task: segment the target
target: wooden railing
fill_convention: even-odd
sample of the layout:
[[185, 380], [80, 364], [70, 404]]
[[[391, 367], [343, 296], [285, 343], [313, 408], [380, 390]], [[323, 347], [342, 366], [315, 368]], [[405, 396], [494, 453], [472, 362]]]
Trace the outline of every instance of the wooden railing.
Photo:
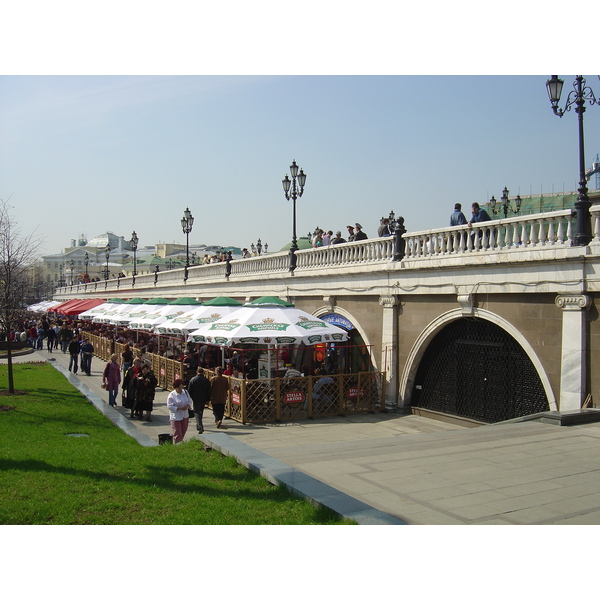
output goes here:
[[[241, 423], [271, 422], [381, 411], [385, 411], [385, 378], [383, 372], [361, 372], [350, 374], [317, 375], [304, 377], [250, 380], [227, 377], [229, 388], [225, 416]], [[180, 377], [188, 380], [192, 373], [186, 373], [182, 362], [151, 354], [151, 367], [161, 388], [168, 391], [172, 391], [174, 380]], [[86, 334], [94, 348], [94, 355], [103, 361], [109, 361], [112, 354], [116, 354], [119, 358], [124, 349], [124, 345], [113, 340], [92, 334]], [[209, 379], [216, 373], [206, 368], [204, 372]], [[319, 384], [323, 377], [330, 378]]]

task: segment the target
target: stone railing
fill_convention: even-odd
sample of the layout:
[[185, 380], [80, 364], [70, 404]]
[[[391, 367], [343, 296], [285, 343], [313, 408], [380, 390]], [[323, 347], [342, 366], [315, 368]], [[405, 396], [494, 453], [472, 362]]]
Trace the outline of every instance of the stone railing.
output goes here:
[[[569, 247], [574, 236], [575, 212], [571, 210], [564, 210], [489, 221], [469, 226], [448, 227], [404, 234], [405, 250], [404, 261], [437, 257], [465, 255], [478, 252], [519, 252], [525, 249], [537, 249]], [[393, 262], [396, 239], [392, 236], [296, 251], [296, 274], [336, 267], [383, 265]], [[229, 279], [271, 274], [281, 274], [289, 272], [289, 252], [283, 251], [252, 258], [233, 260], [228, 265], [224, 262], [189, 267], [187, 286], [227, 280], [229, 268]], [[131, 277], [65, 287], [57, 290], [57, 294], [101, 294], [109, 291], [114, 295], [121, 291], [129, 297], [134, 292], [159, 287], [179, 287], [183, 286], [184, 268], [179, 268], [165, 271], [136, 276], [135, 286]], [[592, 246], [600, 246], [600, 205], [594, 205], [591, 210]]]
[[575, 216], [572, 210], [565, 210], [546, 213], [542, 213], [513, 218], [494, 220], [476, 224], [423, 231], [403, 235], [406, 245], [406, 258], [410, 259], [444, 255], [456, 255], [465, 253], [519, 250], [524, 248], [570, 246], [573, 236], [573, 223]]

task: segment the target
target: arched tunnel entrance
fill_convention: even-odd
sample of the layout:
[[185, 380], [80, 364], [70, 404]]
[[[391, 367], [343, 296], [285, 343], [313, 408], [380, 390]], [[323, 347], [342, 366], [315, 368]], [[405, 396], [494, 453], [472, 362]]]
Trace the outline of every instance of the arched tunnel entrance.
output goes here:
[[539, 376], [530, 358], [514, 338], [499, 326], [489, 321], [469, 317], [455, 320], [443, 327], [430, 342], [419, 365], [412, 392], [412, 406], [485, 422], [492, 423], [549, 410], [548, 399]]

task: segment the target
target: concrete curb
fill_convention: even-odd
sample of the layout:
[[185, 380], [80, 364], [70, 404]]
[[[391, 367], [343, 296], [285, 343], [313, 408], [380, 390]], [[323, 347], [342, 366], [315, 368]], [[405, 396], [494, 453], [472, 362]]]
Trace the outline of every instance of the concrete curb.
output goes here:
[[54, 361], [50, 360], [47, 362], [58, 371], [75, 387], [88, 399], [88, 401], [116, 426], [135, 439], [141, 445], [145, 447], [152, 447], [160, 444], [144, 433], [139, 431], [136, 426], [111, 407], [102, 399], [75, 376], [65, 368]]
[[218, 450], [222, 455], [234, 457], [239, 463], [249, 470], [258, 474], [273, 484], [285, 486], [289, 492], [308, 501], [315, 506], [325, 506], [343, 517], [354, 520], [361, 525], [407, 525], [404, 521], [376, 509], [290, 466], [223, 433], [199, 434], [199, 439], [208, 447]]

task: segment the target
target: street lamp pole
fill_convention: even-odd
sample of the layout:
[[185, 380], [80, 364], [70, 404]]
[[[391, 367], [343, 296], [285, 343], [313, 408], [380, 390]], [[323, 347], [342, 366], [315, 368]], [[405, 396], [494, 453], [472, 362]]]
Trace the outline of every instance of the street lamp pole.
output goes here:
[[70, 261], [71, 279], [71, 286], [74, 285], [74, 270], [75, 264], [74, 259], [71, 259]]
[[564, 109], [558, 107], [564, 81], [554, 74], [551, 79], [547, 80], [546, 85], [552, 109], [555, 115], [561, 117], [570, 110], [572, 106], [576, 105], [575, 111], [578, 115], [579, 153], [579, 195], [574, 205], [577, 215], [577, 231], [572, 243], [573, 246], [584, 246], [589, 244], [592, 239], [590, 212], [591, 203], [589, 199], [585, 173], [584, 132], [583, 116], [586, 109], [585, 104], [586, 99], [592, 105], [598, 103], [591, 88], [587, 86], [584, 77], [578, 74], [573, 84], [573, 89], [568, 95]]
[[109, 243], [105, 248], [106, 265], [105, 278], [106, 282], [109, 278], [109, 261], [110, 253], [111, 249]]
[[292, 198], [293, 202], [293, 231], [292, 244], [290, 248], [290, 262], [289, 271], [293, 272], [296, 267], [296, 256], [295, 254], [298, 249], [296, 233], [296, 199], [303, 195], [306, 177], [302, 169], [299, 168], [294, 159], [290, 168], [290, 172], [292, 179], [290, 180], [287, 174], [282, 182], [286, 199]]
[[184, 212], [184, 214], [181, 220], [182, 231], [186, 234], [186, 261], [184, 275], [184, 282], [188, 280], [189, 258], [189, 234], [192, 230], [194, 219], [188, 206]]
[[500, 214], [500, 209], [504, 214], [504, 218], [507, 218], [508, 212], [512, 212], [514, 214], [519, 214], [522, 201], [519, 194], [515, 199], [515, 203], [516, 209], [510, 208], [509, 191], [505, 185], [501, 199], [501, 208], [497, 210], [496, 207], [497, 202], [494, 196], [490, 199], [489, 203], [492, 210], [493, 214]]
[[89, 262], [89, 256], [87, 252], [86, 252], [84, 257], [85, 273], [85, 277], [86, 283], [88, 282], [89, 278], [88, 268]]
[[138, 243], [139, 239], [135, 231], [133, 231], [132, 236], [130, 241], [130, 245], [133, 251], [134, 255], [134, 263], [132, 280], [132, 284], [135, 285], [135, 278], [137, 274], [136, 266], [137, 268], [136, 259], [136, 252], [138, 247]]

